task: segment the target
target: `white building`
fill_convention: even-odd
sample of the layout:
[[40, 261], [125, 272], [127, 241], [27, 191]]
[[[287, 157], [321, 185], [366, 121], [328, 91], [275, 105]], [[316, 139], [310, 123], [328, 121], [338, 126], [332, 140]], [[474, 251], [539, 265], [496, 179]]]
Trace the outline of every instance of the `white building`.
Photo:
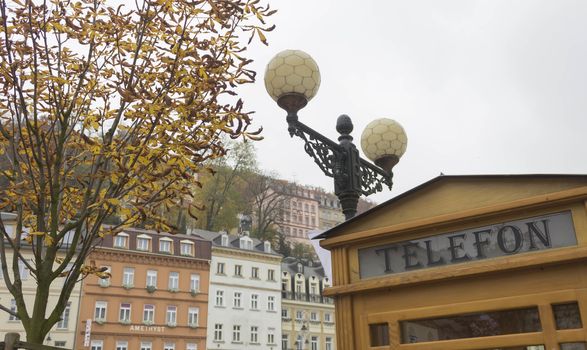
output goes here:
[[209, 239], [213, 242], [209, 292], [207, 342], [207, 349], [223, 350], [230, 349], [278, 349], [281, 333], [281, 292], [280, 288], [281, 256], [273, 251], [269, 242], [262, 242], [244, 235], [213, 234], [209, 232], [197, 230], [197, 234]]

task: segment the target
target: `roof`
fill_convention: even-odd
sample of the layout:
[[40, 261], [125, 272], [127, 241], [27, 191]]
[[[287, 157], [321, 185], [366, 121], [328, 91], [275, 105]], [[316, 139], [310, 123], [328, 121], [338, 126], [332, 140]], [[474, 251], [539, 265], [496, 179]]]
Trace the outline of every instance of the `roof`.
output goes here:
[[295, 257], [287, 257], [283, 259], [281, 264], [282, 268], [282, 272], [288, 272], [291, 276], [295, 275], [299, 273], [298, 268], [298, 263], [302, 263], [303, 267], [303, 274], [306, 279], [313, 276], [319, 277], [321, 279], [327, 277], [324, 270], [323, 266], [318, 262], [312, 262], [305, 260], [301, 260]]
[[[206, 230], [195, 229], [191, 232], [206, 239], [212, 241], [212, 245], [216, 247], [228, 248], [251, 251], [248, 249], [240, 247], [240, 238], [244, 236], [227, 234], [228, 238], [228, 245], [224, 247], [221, 243], [221, 236], [226, 233], [206, 231]], [[273, 255], [280, 256], [271, 246], [271, 252], [265, 252], [264, 247], [264, 242], [256, 238], [245, 236], [252, 240], [253, 244], [253, 251], [260, 253]]]
[[314, 239], [323, 239], [337, 236], [345, 232], [351, 225], [364, 221], [368, 217], [377, 214], [391, 206], [395, 205], [399, 202], [413, 196], [418, 192], [423, 192], [432, 187], [440, 183], [452, 181], [462, 182], [472, 180], [498, 181], [503, 180], [510, 180], [518, 182], [525, 180], [546, 180], [551, 182], [554, 180], [562, 181], [564, 179], [578, 180], [587, 184], [587, 175], [583, 174], [518, 174], [500, 175], [496, 174], [484, 175], [446, 175], [442, 174], [434, 178], [401, 194], [386, 201], [352, 218], [332, 228], [313, 238]]

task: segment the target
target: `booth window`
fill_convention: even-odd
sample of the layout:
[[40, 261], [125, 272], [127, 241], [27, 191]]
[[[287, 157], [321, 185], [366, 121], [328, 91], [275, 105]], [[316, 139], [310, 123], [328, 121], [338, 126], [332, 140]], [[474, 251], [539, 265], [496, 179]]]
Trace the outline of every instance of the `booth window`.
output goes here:
[[545, 349], [544, 345], [531, 345], [529, 346], [518, 346], [502, 348], [498, 348], [484, 349], [485, 350], [545, 350]]
[[410, 320], [400, 322], [402, 338], [402, 343], [417, 343], [421, 342], [445, 340], [503, 335], [520, 333], [537, 332], [542, 330], [540, 321], [539, 312], [537, 307], [530, 308], [466, 314], [426, 319]]
[[575, 342], [571, 343], [561, 343], [560, 345], [560, 349], [563, 350], [587, 350], [587, 344], [584, 342]]
[[389, 328], [388, 323], [380, 323], [376, 324], [370, 324], [369, 327], [370, 337], [370, 341], [371, 347], [383, 346], [387, 346], [390, 344], [389, 335]]
[[582, 323], [579, 308], [577, 302], [572, 302], [570, 303], [558, 304], [552, 305], [553, 313], [555, 318], [556, 328], [557, 330], [572, 329], [577, 329], [582, 328]]

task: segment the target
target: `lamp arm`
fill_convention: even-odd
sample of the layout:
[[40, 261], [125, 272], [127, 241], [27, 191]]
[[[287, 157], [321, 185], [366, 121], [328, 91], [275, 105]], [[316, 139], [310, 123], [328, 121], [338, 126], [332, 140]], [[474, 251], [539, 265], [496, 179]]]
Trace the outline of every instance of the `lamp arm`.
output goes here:
[[391, 191], [392, 185], [392, 179], [393, 175], [391, 172], [389, 173], [377, 166], [367, 161], [360, 157], [361, 181], [361, 191], [363, 195], [367, 196], [374, 193], [379, 192], [383, 190], [383, 185], [386, 185]]
[[324, 174], [330, 177], [335, 177], [334, 171], [337, 159], [343, 157], [344, 149], [336, 143], [304, 124], [296, 120], [289, 122], [289, 131], [291, 137], [296, 136], [302, 139], [305, 143], [304, 148], [307, 154], [312, 157]]

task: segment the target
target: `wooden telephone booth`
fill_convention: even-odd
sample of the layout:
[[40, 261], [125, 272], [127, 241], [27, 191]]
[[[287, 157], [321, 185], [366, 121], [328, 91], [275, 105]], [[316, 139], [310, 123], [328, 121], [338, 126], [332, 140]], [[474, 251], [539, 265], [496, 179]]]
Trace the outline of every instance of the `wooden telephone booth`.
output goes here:
[[587, 176], [561, 175], [527, 175], [489, 176], [440, 176], [322, 234], [321, 246], [331, 250], [334, 285], [325, 293], [336, 298], [337, 349], [452, 350], [587, 350]]

